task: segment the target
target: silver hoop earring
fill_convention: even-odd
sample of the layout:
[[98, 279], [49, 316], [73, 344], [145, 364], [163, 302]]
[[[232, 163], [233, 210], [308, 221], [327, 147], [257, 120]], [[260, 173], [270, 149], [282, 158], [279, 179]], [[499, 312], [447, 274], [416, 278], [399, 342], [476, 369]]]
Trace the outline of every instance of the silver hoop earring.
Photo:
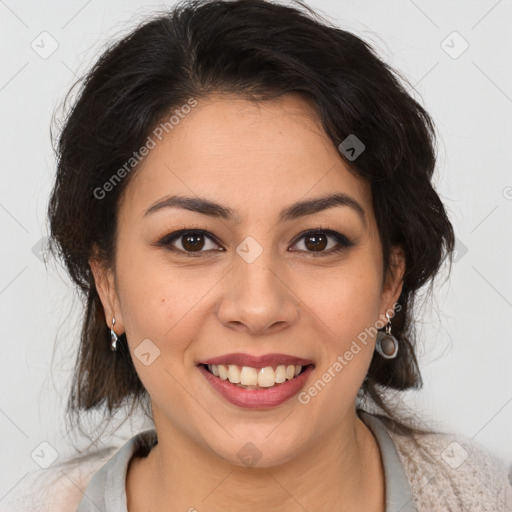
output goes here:
[[114, 353], [117, 349], [117, 344], [118, 336], [113, 329], [115, 324], [115, 319], [113, 316], [112, 325], [112, 326], [110, 330], [111, 344], [111, 349]]
[[385, 331], [378, 331], [377, 338], [375, 350], [379, 353], [379, 355], [385, 359], [393, 359], [397, 356], [399, 345], [398, 341], [391, 333], [391, 321], [387, 312], [386, 315], [388, 322], [385, 328]]

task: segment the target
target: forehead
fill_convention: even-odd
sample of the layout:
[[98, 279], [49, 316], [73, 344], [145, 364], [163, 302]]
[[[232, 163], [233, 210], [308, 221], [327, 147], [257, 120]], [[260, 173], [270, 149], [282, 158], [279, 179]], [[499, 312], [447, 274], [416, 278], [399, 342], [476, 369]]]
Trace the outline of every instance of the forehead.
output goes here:
[[130, 181], [123, 197], [123, 203], [139, 216], [154, 202], [166, 195], [177, 194], [210, 198], [234, 210], [238, 221], [242, 221], [250, 214], [260, 211], [279, 212], [283, 206], [297, 201], [339, 192], [349, 195], [362, 205], [367, 215], [371, 213], [371, 196], [369, 183], [349, 170], [341, 158], [337, 149], [325, 132], [309, 101], [299, 95], [289, 94], [275, 100], [255, 102], [236, 96], [212, 96], [200, 99], [194, 108], [156, 142]]

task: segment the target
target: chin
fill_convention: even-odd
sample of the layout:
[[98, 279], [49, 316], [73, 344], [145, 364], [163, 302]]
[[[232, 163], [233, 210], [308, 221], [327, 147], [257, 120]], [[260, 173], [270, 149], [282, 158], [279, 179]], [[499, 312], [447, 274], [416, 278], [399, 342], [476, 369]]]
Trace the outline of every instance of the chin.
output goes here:
[[303, 431], [301, 436], [295, 436], [283, 427], [283, 432], [278, 433], [276, 427], [277, 423], [264, 428], [260, 425], [252, 427], [245, 425], [235, 431], [229, 430], [233, 437], [226, 443], [219, 444], [210, 440], [209, 447], [218, 456], [231, 464], [241, 467], [257, 467], [262, 468], [275, 467], [286, 463], [297, 457], [300, 451], [300, 445], [303, 441]]

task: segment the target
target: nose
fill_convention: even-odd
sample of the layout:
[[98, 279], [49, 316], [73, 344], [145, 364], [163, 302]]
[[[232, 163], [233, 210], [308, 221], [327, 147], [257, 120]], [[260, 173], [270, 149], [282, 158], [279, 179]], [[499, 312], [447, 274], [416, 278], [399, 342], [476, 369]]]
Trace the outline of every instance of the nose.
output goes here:
[[277, 332], [295, 323], [299, 315], [298, 299], [294, 294], [286, 275], [286, 271], [272, 263], [270, 256], [264, 251], [256, 261], [249, 263], [237, 256], [233, 267], [224, 280], [224, 287], [217, 314], [220, 322], [231, 329], [250, 334], [267, 334]]

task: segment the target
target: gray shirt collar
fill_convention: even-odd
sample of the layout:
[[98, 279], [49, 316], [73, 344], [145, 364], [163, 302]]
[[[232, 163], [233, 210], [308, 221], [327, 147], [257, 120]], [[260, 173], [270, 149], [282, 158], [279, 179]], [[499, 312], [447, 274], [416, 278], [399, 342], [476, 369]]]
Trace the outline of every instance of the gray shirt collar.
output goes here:
[[386, 512], [416, 512], [417, 510], [413, 498], [409, 483], [394, 443], [383, 423], [379, 418], [363, 411], [359, 411], [359, 416], [364, 423], [369, 427], [377, 441], [381, 454], [385, 476], [386, 506]]

